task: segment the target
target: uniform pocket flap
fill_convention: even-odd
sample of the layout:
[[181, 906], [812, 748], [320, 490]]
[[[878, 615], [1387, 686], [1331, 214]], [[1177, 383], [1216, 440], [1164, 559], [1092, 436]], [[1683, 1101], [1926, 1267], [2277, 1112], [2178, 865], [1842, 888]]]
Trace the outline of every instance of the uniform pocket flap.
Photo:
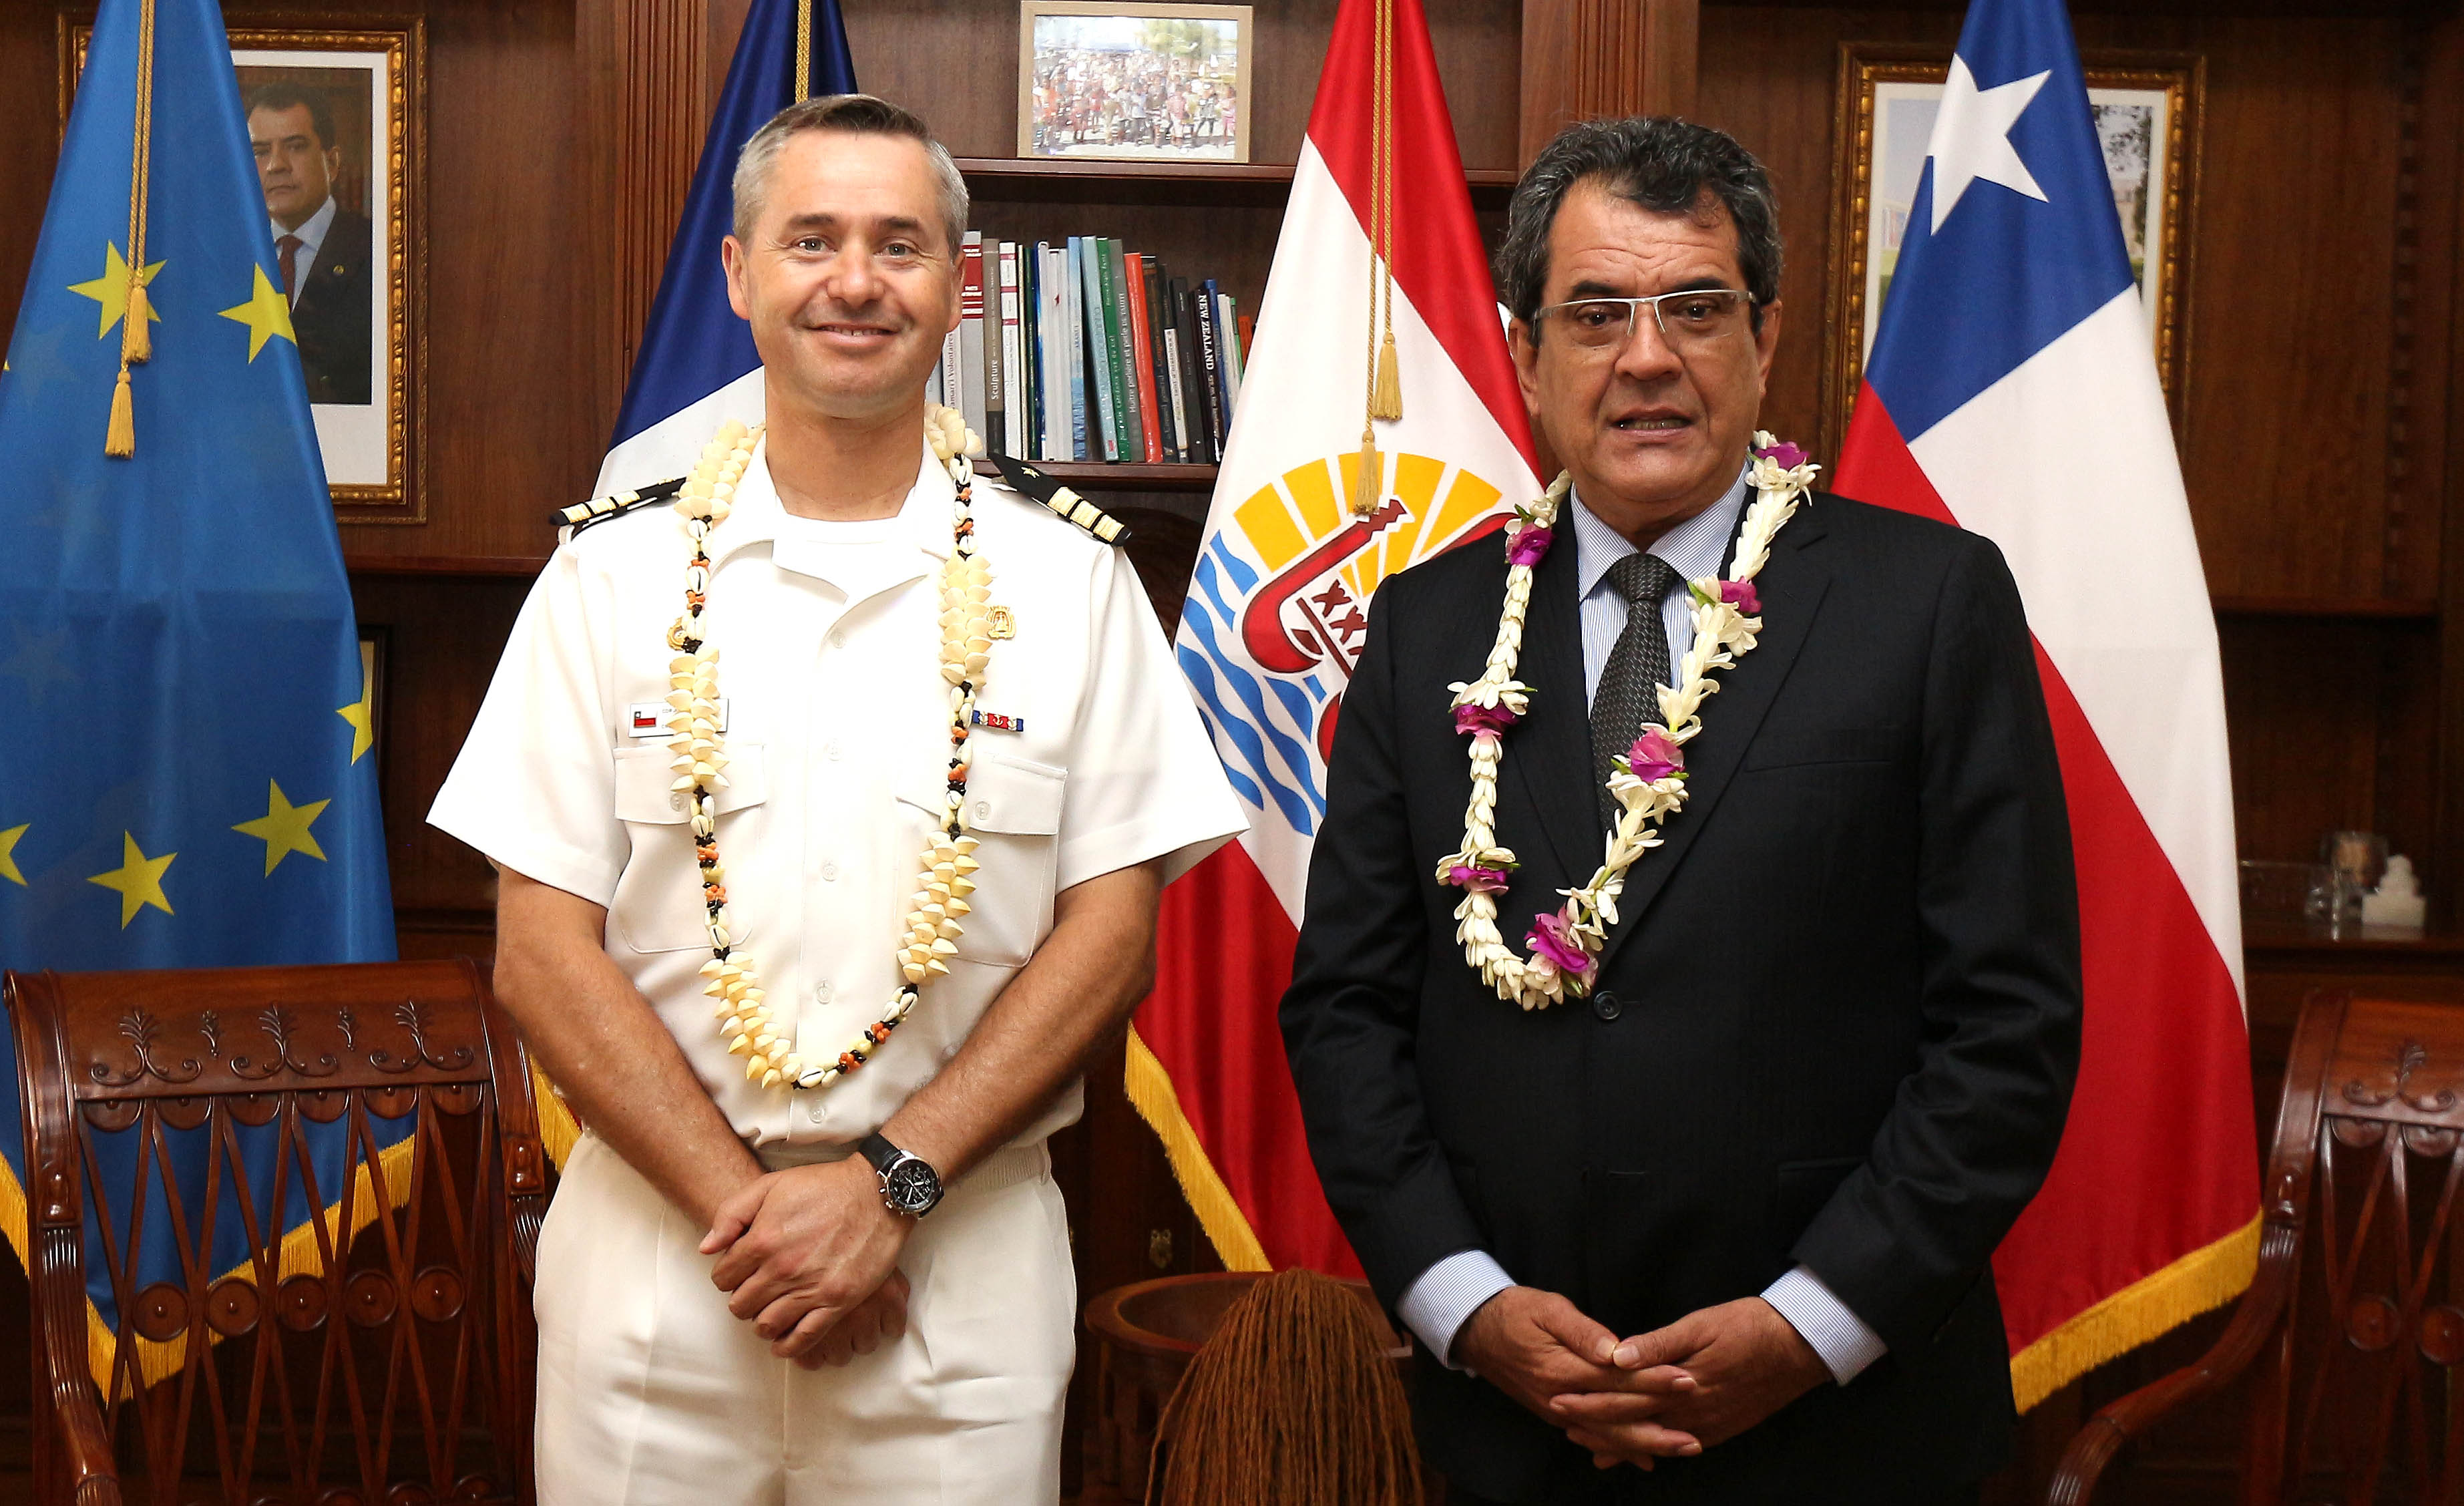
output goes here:
[[966, 819], [971, 829], [984, 832], [1033, 835], [1058, 834], [1067, 779], [1066, 770], [1011, 755], [978, 753], [971, 770], [966, 796]]
[[[621, 821], [649, 825], [682, 824], [688, 820], [691, 804], [686, 792], [671, 787], [678, 776], [671, 766], [674, 756], [663, 745], [614, 750], [614, 812]], [[727, 786], [717, 791], [716, 809], [722, 813], [766, 801], [765, 746], [747, 743], [728, 746]]]

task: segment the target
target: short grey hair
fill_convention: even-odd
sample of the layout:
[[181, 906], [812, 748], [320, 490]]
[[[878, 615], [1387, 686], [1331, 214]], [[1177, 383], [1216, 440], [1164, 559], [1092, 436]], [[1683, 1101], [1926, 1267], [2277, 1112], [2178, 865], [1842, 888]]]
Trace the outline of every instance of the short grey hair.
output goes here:
[[1636, 117], [1573, 123], [1558, 134], [1525, 171], [1510, 201], [1507, 230], [1494, 262], [1498, 284], [1510, 312], [1533, 331], [1550, 270], [1550, 240], [1557, 208], [1576, 184], [1595, 179], [1602, 188], [1654, 212], [1691, 214], [1707, 221], [1706, 194], [1725, 212], [1736, 230], [1740, 268], [1753, 307], [1753, 327], [1760, 329], [1762, 306], [1777, 299], [1783, 261], [1775, 197], [1766, 169], [1740, 143], [1724, 131], [1671, 117]]
[[924, 147], [934, 171], [936, 202], [952, 256], [956, 256], [963, 239], [969, 215], [969, 193], [948, 149], [935, 138], [924, 121], [909, 110], [871, 95], [851, 94], [810, 98], [784, 107], [749, 139], [739, 153], [733, 178], [733, 234], [744, 241], [761, 211], [777, 158], [789, 139], [807, 130], [899, 137], [915, 141]]

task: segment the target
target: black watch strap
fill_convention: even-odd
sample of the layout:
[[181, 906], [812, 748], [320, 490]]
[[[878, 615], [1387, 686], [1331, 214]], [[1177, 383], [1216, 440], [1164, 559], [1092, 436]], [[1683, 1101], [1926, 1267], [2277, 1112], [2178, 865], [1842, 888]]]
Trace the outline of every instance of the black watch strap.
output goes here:
[[857, 1144], [857, 1151], [877, 1172], [886, 1173], [905, 1153], [877, 1130]]

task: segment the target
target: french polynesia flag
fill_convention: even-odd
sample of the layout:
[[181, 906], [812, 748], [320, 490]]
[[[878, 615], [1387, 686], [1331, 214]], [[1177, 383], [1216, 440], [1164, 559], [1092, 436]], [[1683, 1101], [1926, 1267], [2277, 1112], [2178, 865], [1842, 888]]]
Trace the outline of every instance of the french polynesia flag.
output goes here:
[[[1352, 1275], [1359, 1269], [1318, 1188], [1274, 1013], [1288, 981], [1309, 854], [1325, 808], [1325, 748], [1364, 632], [1369, 597], [1383, 577], [1485, 530], [1538, 493], [1527, 427], [1419, 0], [1342, 0], [1303, 146], [1177, 643], [1177, 653], [1250, 820], [1250, 830], [1164, 894], [1157, 985], [1135, 1019], [1129, 1046], [1128, 1093], [1163, 1140], [1177, 1177], [1220, 1255], [1235, 1271], [1301, 1266]], [[1373, 208], [1381, 196], [1402, 418], [1375, 425], [1379, 462], [1367, 495], [1356, 495], [1370, 359], [1385, 333], [1373, 320]], [[1380, 52], [1392, 69], [1386, 131], [1377, 131]]]
[[2085, 1010], [2083, 1064], [2051, 1177], [1994, 1257], [2019, 1406], [2025, 1408], [2088, 1368], [2228, 1299], [2249, 1283], [2257, 1250], [2257, 1165], [2241, 976], [2234, 839], [2217, 638], [2141, 298], [2128, 261], [2067, 16], [2059, 0], [1978, 0], [1969, 9], [1835, 481], [1841, 494], [1955, 522], [1996, 542], [2018, 580], [2035, 637], [2073, 826], [2082, 930]]

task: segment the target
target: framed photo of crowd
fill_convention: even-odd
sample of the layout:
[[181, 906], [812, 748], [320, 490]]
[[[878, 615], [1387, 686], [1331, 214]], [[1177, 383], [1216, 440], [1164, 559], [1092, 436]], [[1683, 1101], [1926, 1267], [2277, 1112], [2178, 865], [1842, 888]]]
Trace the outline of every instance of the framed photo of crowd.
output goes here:
[[[373, 26], [231, 30], [229, 33], [241, 102], [327, 479], [341, 521], [414, 523], [423, 520], [417, 448], [423, 411], [425, 226], [424, 208], [425, 22], [413, 17]], [[92, 29], [84, 23], [64, 29], [60, 100], [62, 128]]]
[[1023, 157], [1230, 163], [1248, 163], [1251, 55], [1254, 43], [1251, 6], [1111, 3], [1107, 0], [1022, 0], [1018, 155]]
[[[1823, 454], [1836, 455], [1843, 439], [1923, 171], [1951, 57], [1948, 49], [1846, 41], [1840, 47], [1832, 246], [1820, 443]], [[2081, 55], [2091, 104], [2125, 243], [2148, 317], [2159, 376], [2180, 439], [2189, 348], [2188, 300], [2196, 208], [2204, 59], [2196, 54], [2090, 52]]]

